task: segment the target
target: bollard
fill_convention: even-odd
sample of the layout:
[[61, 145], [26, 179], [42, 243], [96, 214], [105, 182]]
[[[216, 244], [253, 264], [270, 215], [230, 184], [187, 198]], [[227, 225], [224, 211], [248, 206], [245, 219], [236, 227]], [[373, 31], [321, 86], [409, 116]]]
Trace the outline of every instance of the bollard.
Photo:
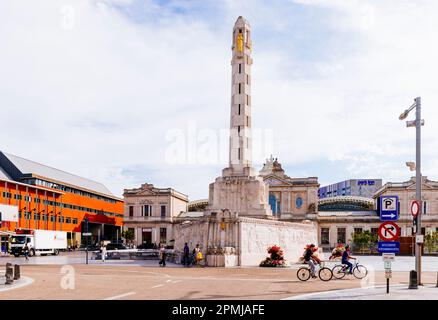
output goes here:
[[20, 265], [16, 264], [14, 266], [14, 278], [12, 279], [16, 280], [20, 279]]
[[409, 289], [418, 289], [418, 283], [417, 272], [413, 270], [411, 270], [410, 273], [409, 285]]
[[11, 263], [7, 263], [6, 266], [6, 272], [5, 274], [6, 280], [5, 284], [12, 284], [13, 282], [13, 272], [12, 265]]

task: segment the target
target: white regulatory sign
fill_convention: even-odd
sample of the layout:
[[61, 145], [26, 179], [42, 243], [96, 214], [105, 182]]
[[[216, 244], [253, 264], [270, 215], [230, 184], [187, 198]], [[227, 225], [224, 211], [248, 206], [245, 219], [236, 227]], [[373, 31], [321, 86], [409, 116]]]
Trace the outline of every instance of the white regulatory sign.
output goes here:
[[390, 262], [395, 261], [395, 253], [383, 253], [382, 256], [382, 260], [385, 262]]
[[384, 264], [385, 271], [391, 271], [391, 262], [389, 261], [385, 261]]
[[416, 243], [420, 244], [424, 242], [424, 235], [417, 235], [416, 238]]

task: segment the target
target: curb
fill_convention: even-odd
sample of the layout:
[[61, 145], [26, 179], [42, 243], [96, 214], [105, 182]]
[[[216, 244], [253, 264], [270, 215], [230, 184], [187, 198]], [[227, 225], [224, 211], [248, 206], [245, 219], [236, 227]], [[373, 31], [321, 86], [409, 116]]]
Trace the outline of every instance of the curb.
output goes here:
[[[8, 285], [0, 284], [0, 293], [16, 289], [32, 284], [34, 281], [34, 279], [29, 277], [23, 276], [21, 276], [21, 279], [17, 281], [18, 280], [14, 281], [14, 284], [10, 285]], [[5, 277], [0, 277], [0, 279], [3, 279]]]

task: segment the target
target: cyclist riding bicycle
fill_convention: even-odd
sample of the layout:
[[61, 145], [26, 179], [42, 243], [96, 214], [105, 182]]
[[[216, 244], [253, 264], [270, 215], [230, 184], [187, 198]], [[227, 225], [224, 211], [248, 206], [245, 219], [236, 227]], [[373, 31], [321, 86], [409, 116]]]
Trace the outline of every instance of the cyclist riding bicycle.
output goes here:
[[342, 255], [342, 264], [344, 264], [348, 267], [346, 267], [346, 271], [349, 270], [349, 274], [353, 274], [352, 273], [353, 264], [348, 260], [352, 259], [356, 260], [356, 258], [352, 257], [350, 254], [350, 247], [351, 246], [347, 245], [345, 246], [345, 250]]
[[314, 255], [315, 249], [315, 245], [313, 244], [311, 244], [306, 250], [304, 254], [304, 262], [309, 265], [312, 278], [316, 278], [315, 271], [316, 273], [316, 269], [315, 262], [319, 264], [321, 263], [321, 261], [318, 257]]

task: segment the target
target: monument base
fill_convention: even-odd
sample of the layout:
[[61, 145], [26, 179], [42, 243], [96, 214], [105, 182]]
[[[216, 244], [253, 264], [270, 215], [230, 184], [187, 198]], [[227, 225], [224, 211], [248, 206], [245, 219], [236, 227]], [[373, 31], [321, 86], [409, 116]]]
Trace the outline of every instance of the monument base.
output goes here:
[[182, 251], [184, 243], [188, 243], [190, 250], [199, 244], [208, 266], [222, 267], [245, 266], [257, 266], [268, 256], [267, 249], [275, 244], [282, 248], [286, 260], [290, 263], [295, 263], [302, 255], [307, 244], [317, 243], [317, 229], [315, 223], [295, 223], [245, 217], [241, 217], [237, 214], [231, 213], [227, 210], [214, 212], [199, 219], [181, 223], [175, 226], [175, 251]]
[[[241, 216], [248, 216], [265, 219], [272, 219], [272, 211], [267, 201], [269, 192], [268, 187], [261, 177], [243, 175], [241, 176], [225, 176], [216, 178], [215, 182], [210, 184], [209, 195], [209, 204], [208, 211], [212, 212], [226, 209], [233, 213], [237, 213]], [[233, 170], [228, 168], [224, 170]]]

